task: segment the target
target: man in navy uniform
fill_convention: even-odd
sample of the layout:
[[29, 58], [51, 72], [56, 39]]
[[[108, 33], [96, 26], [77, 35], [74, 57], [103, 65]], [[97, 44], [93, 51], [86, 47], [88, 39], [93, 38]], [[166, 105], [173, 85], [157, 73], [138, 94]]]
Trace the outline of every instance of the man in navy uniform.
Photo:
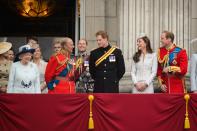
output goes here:
[[94, 80], [94, 93], [118, 93], [119, 91], [119, 81], [123, 76], [125, 72], [125, 65], [123, 56], [121, 50], [115, 47], [110, 45], [108, 41], [108, 34], [104, 31], [99, 31], [96, 33], [96, 37], [97, 41], [99, 47], [91, 52], [90, 55], [90, 71], [91, 75]]

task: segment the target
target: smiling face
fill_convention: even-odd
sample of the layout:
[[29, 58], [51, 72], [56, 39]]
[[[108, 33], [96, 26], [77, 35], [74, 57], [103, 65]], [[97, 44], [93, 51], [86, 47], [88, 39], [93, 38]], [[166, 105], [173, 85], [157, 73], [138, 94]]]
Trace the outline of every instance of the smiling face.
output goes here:
[[137, 42], [138, 50], [142, 50], [141, 51], [145, 49], [146, 49], [146, 45], [145, 41], [141, 38], [137, 40]]
[[41, 52], [40, 48], [36, 48], [34, 53], [33, 56], [33, 57], [37, 59], [41, 58]]
[[82, 40], [79, 40], [77, 47], [78, 45], [78, 51], [81, 52], [85, 52], [87, 48], [87, 42], [85, 40], [81, 39]]
[[20, 59], [23, 64], [26, 64], [30, 62], [32, 58], [32, 53], [28, 52], [26, 53], [24, 53], [19, 56]]
[[72, 39], [67, 39], [64, 45], [64, 49], [65, 49], [70, 53], [72, 53], [74, 46]]
[[7, 56], [8, 60], [13, 61], [14, 59], [14, 52], [11, 50], [10, 49], [7, 53]]
[[97, 35], [96, 39], [97, 41], [98, 46], [101, 47], [105, 48], [108, 44], [108, 42], [107, 38], [103, 38], [101, 35]]
[[166, 33], [162, 33], [160, 38], [161, 40], [162, 47], [168, 46], [171, 42], [171, 39], [170, 38], [166, 38]]

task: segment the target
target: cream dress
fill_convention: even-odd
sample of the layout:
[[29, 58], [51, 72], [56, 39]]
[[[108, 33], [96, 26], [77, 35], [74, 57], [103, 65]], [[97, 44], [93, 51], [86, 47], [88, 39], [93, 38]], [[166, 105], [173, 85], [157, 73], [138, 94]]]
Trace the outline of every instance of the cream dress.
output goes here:
[[26, 65], [21, 64], [21, 62], [19, 61], [12, 64], [10, 72], [8, 85], [7, 92], [8, 93], [41, 93], [40, 87], [40, 83], [39, 72], [37, 67], [34, 63], [30, 62]]
[[132, 92], [135, 93], [154, 93], [153, 82], [154, 79], [156, 75], [157, 71], [157, 67], [158, 65], [156, 53], [147, 53], [144, 58], [143, 60], [143, 55], [140, 56], [140, 61], [136, 63], [133, 60], [132, 62], [131, 75], [133, 83], [136, 84], [138, 82], [143, 82], [147, 84], [148, 86], [145, 90], [141, 92], [142, 91], [138, 91], [135, 87], [132, 88]]
[[197, 54], [193, 54], [191, 58], [190, 67], [190, 72], [191, 74], [190, 78], [191, 82], [191, 91], [197, 91]]

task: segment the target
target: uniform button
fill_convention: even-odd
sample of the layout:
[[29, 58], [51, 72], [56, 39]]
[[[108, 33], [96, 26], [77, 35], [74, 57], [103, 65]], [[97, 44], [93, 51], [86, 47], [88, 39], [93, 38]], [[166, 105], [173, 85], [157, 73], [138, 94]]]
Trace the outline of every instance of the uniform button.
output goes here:
[[106, 77], [103, 78], [106, 79]]
[[103, 65], [106, 67], [106, 64]]
[[106, 72], [106, 70], [103, 71]]

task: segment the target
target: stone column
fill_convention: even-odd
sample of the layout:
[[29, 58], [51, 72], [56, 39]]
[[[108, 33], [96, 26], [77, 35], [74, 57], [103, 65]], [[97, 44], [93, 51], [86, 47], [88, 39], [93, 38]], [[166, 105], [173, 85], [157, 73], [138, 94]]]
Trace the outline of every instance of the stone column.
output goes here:
[[197, 5], [197, 1], [196, 0], [192, 0], [192, 6], [191, 11], [192, 11], [191, 26], [192, 26], [191, 31], [191, 52], [193, 53], [197, 53], [197, 12], [196, 14], [197, 10], [197, 7], [196, 9]]
[[190, 11], [191, 1], [189, 0], [137, 0], [121, 0], [120, 5], [120, 47], [123, 51], [124, 56], [127, 67], [127, 72], [130, 72], [131, 64], [131, 60], [133, 55], [136, 51], [136, 41], [137, 35], [143, 32], [147, 34], [151, 41], [151, 46], [156, 53], [160, 45], [160, 35], [162, 31], [167, 30], [172, 31], [175, 35], [175, 42], [179, 46], [185, 48], [189, 55], [190, 49], [189, 45], [190, 39], [190, 23], [191, 13]]
[[118, 20], [119, 22], [118, 8], [117, 10], [119, 0], [81, 0], [81, 14], [80, 19], [81, 17], [80, 26], [80, 37], [83, 37], [87, 39], [89, 44], [88, 48], [88, 52], [89, 51], [97, 47], [97, 44], [95, 40], [96, 40], [95, 33], [100, 30], [106, 30], [109, 35], [109, 39], [111, 44], [114, 45], [119, 45], [119, 31], [118, 24], [119, 26]]
[[[134, 53], [135, 53], [137, 49], [136, 44], [136, 39], [138, 35], [142, 32], [146, 33], [150, 39], [152, 47], [155, 53], [160, 46], [160, 35], [162, 31], [167, 30], [172, 31], [175, 35], [175, 42], [179, 46], [186, 49], [188, 54], [190, 54], [190, 44], [191, 36], [190, 32], [191, 20], [191, 0], [120, 0], [119, 8], [120, 18], [119, 29], [120, 27], [120, 47], [122, 50], [124, 55], [126, 66], [126, 71], [125, 78], [128, 80], [123, 80], [122, 84], [126, 83], [130, 84], [131, 79], [130, 74], [132, 57]], [[125, 91], [125, 89], [128, 91], [131, 88], [123, 88], [121, 90]], [[196, 21], [193, 18], [192, 21]], [[193, 32], [194, 37], [195, 32]]]
[[85, 2], [85, 24], [85, 30], [84, 34], [83, 34], [88, 41], [88, 51], [92, 50], [93, 48], [97, 47], [97, 45], [95, 39], [95, 33], [99, 30], [105, 30], [105, 0], [84, 0]]

